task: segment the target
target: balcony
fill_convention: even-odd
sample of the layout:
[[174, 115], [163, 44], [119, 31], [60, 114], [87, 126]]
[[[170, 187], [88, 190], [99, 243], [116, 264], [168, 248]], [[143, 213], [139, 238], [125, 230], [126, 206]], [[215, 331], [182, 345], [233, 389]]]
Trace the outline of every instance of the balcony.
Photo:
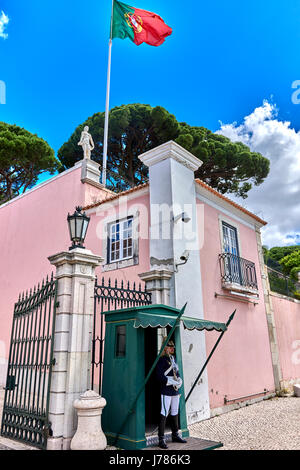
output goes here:
[[233, 292], [236, 292], [248, 295], [258, 295], [258, 287], [256, 273], [255, 264], [252, 262], [230, 253], [223, 253], [219, 255], [220, 268], [221, 272], [222, 287]]

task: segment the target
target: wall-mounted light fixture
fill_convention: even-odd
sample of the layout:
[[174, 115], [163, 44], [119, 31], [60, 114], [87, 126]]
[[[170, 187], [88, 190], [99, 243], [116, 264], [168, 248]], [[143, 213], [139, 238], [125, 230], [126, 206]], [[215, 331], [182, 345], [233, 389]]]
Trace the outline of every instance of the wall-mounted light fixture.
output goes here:
[[81, 212], [82, 208], [77, 206], [73, 215], [68, 214], [68, 218], [67, 218], [72, 245], [69, 250], [76, 248], [85, 248], [83, 245], [86, 235], [90, 219], [86, 214]]

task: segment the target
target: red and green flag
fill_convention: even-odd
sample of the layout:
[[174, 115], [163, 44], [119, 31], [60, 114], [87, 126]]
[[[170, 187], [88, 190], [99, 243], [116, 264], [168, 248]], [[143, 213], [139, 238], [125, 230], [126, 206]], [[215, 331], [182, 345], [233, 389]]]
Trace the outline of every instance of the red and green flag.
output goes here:
[[162, 18], [156, 14], [148, 11], [132, 7], [117, 0], [114, 0], [112, 30], [112, 39], [117, 38], [124, 39], [128, 38], [134, 42], [137, 45], [144, 43], [154, 46], [159, 46], [164, 42], [166, 37], [172, 34], [172, 28], [166, 25]]

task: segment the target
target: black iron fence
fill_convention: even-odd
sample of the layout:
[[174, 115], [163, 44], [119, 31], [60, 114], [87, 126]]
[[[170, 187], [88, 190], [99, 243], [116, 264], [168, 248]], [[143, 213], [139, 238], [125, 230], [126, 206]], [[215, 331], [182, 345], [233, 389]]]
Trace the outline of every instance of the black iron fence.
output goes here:
[[270, 290], [277, 293], [293, 298], [296, 298], [300, 300], [300, 283], [295, 280], [279, 271], [273, 269], [267, 266], [268, 278], [269, 278]]
[[47, 443], [47, 437], [50, 431], [50, 424], [48, 420], [50, 385], [51, 373], [53, 362], [53, 338], [54, 334], [57, 285], [52, 274], [51, 278], [29, 292], [20, 296], [14, 307], [13, 319], [6, 385], [1, 430], [1, 435], [13, 439], [19, 440], [45, 450]]
[[230, 283], [237, 284], [241, 286], [246, 288], [257, 289], [258, 287], [256, 274], [255, 263], [235, 255], [231, 253], [220, 253], [219, 256], [221, 275], [222, 282], [226, 283]]
[[137, 306], [151, 305], [151, 294], [142, 288], [141, 283], [136, 287], [136, 283], [130, 284], [130, 282], [125, 283], [122, 281], [118, 284], [117, 279], [113, 282], [109, 278], [106, 282], [103, 276], [102, 281], [99, 285], [97, 279], [95, 283], [94, 298], [94, 320], [92, 346], [92, 389], [98, 387], [100, 396], [102, 389], [102, 376], [104, 356], [105, 322], [103, 313], [108, 311]]

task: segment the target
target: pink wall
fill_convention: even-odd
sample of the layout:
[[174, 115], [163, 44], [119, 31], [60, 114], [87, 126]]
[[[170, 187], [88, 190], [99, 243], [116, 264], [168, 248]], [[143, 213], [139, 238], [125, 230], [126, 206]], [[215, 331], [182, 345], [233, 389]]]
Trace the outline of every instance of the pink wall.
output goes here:
[[[226, 293], [221, 284], [221, 277], [218, 256], [222, 251], [221, 246], [219, 217], [223, 213], [204, 203], [204, 221], [205, 230], [204, 243], [200, 252], [205, 319], [226, 323], [230, 314], [236, 309], [236, 315], [222, 339], [208, 366], [208, 373], [210, 400], [211, 408], [224, 406], [224, 396], [230, 399], [263, 392], [264, 388], [274, 391], [274, 384], [267, 324], [260, 273], [255, 231], [248, 227], [232, 219], [232, 225], [238, 225], [239, 233], [239, 240], [242, 257], [255, 263], [260, 295], [258, 305], [249, 304], [238, 300], [230, 300], [215, 297], [215, 292], [222, 294]], [[219, 333], [207, 332], [206, 337], [207, 354], [209, 353], [218, 337]], [[227, 215], [225, 220], [231, 220]], [[196, 204], [203, 204], [198, 200]]]
[[[68, 212], [73, 213], [76, 205], [83, 205], [91, 200], [90, 196], [95, 197], [95, 191], [101, 194], [99, 189], [81, 183], [81, 166], [64, 173], [39, 186], [7, 204], [0, 207], [0, 238], [1, 254], [0, 267], [0, 284], [1, 288], [0, 303], [0, 362], [8, 356], [14, 303], [18, 300], [19, 293], [30, 289], [54, 270], [47, 257], [63, 250], [68, 250], [70, 243], [67, 221]], [[3, 372], [0, 371], [0, 383], [3, 382]]]
[[[225, 334], [208, 367], [210, 406], [214, 408], [224, 405], [224, 395], [229, 399], [263, 392], [264, 388], [273, 392], [274, 384], [267, 324], [261, 281], [255, 231], [226, 215], [226, 220], [232, 221], [232, 225], [238, 226], [241, 256], [255, 263], [259, 287], [260, 297], [256, 306], [236, 300], [227, 300], [215, 297], [215, 292], [222, 294], [226, 293], [222, 288], [218, 256], [221, 251], [219, 216], [223, 214], [214, 208], [197, 200], [197, 204], [204, 206], [204, 221], [199, 221], [199, 227], [205, 227], [204, 242], [200, 251], [204, 310], [206, 319], [225, 323], [233, 310], [237, 309], [236, 316]], [[81, 182], [81, 167], [66, 172], [0, 208], [0, 241], [1, 245], [0, 296], [0, 385], [5, 378], [1, 372], [1, 360], [8, 355], [13, 308], [20, 292], [31, 288], [54, 270], [48, 260], [48, 256], [69, 248], [70, 244], [67, 222], [67, 212], [73, 213], [75, 206], [90, 204], [107, 196], [103, 190]], [[104, 272], [100, 266], [97, 270], [98, 279], [107, 278], [140, 283], [138, 274], [150, 270], [149, 249], [149, 192], [138, 191], [127, 200], [124, 198], [88, 211], [91, 219], [85, 246], [97, 255], [102, 255], [106, 259], [105, 244], [103, 238], [103, 224], [107, 223], [106, 217], [122, 218], [126, 214], [138, 209], [141, 232], [139, 236], [139, 263], [133, 266]], [[274, 298], [273, 303], [284, 379], [300, 376], [300, 337], [300, 304]], [[220, 333], [208, 332], [206, 336], [207, 353], [209, 353]], [[292, 362], [291, 357], [297, 361]]]
[[149, 271], [150, 267], [149, 254], [149, 232], [148, 228], [150, 222], [149, 218], [150, 214], [149, 205], [149, 193], [140, 197], [138, 191], [133, 199], [119, 203], [119, 200], [109, 204], [100, 205], [95, 212], [88, 213], [91, 219], [86, 240], [86, 244], [92, 252], [99, 253], [103, 256], [105, 265], [107, 255], [103, 238], [103, 227], [106, 223], [106, 218], [111, 216], [116, 220], [130, 212], [133, 207], [139, 210], [139, 227], [143, 229], [139, 236], [139, 261], [137, 265], [119, 269], [103, 272], [102, 267], [97, 268], [96, 273], [99, 280], [104, 277], [106, 281], [109, 277], [114, 280], [117, 279], [118, 281], [142, 283], [137, 274]]
[[287, 299], [273, 293], [271, 297], [273, 308], [278, 344], [281, 369], [282, 375], [282, 379], [286, 381], [292, 380], [300, 377], [300, 302]]
[[[122, 198], [123, 202], [119, 199], [88, 211], [90, 218], [90, 223], [86, 240], [86, 244], [92, 252], [101, 254], [104, 259], [104, 267], [107, 261], [106, 244], [103, 238], [103, 228], [108, 222], [107, 217], [110, 223], [113, 220], [122, 219], [124, 215], [128, 215], [138, 209], [139, 213], [138, 217], [141, 230], [138, 234], [138, 264], [113, 270], [105, 271], [101, 266], [95, 269], [98, 280], [98, 284], [102, 285], [102, 277], [107, 287], [109, 278], [111, 282], [113, 288], [117, 279], [117, 286], [120, 287], [122, 280], [126, 289], [129, 280], [131, 290], [135, 284], [136, 289], [139, 289], [139, 284], [141, 284], [142, 292], [145, 288], [145, 285], [137, 275], [150, 270], [149, 250], [149, 217], [150, 213], [149, 208], [149, 194], [139, 196], [139, 192], [136, 192], [134, 198], [126, 202], [126, 198]], [[105, 331], [105, 324], [101, 322], [101, 303], [96, 303], [96, 316], [94, 324], [95, 330], [95, 337], [101, 337], [101, 328], [103, 328], [102, 334], [104, 335]], [[96, 367], [94, 374], [94, 387], [98, 387], [99, 381], [99, 367]], [[96, 362], [100, 360], [99, 342], [95, 343], [95, 354]], [[103, 311], [107, 311], [109, 307], [106, 302], [103, 306]], [[113, 302], [109, 308], [114, 308]], [[120, 302], [116, 307], [121, 308]], [[127, 306], [123, 304], [123, 309]]]
[[[35, 286], [55, 270], [48, 261], [48, 256], [68, 249], [71, 244], [68, 230], [67, 215], [74, 212], [76, 206], [86, 206], [111, 195], [105, 191], [89, 184], [81, 182], [81, 166], [52, 179], [6, 205], [0, 207], [0, 235], [1, 257], [0, 284], [1, 288], [0, 303], [0, 386], [6, 380], [6, 361], [9, 352], [10, 336], [14, 304], [18, 299], [19, 294]], [[85, 246], [94, 253], [105, 257], [103, 242], [101, 238], [103, 219], [112, 212], [117, 219], [120, 211], [125, 209], [121, 206], [116, 211], [106, 204], [106, 209], [99, 205], [98, 214], [92, 213]], [[139, 240], [139, 264], [126, 268], [103, 273], [104, 277], [108, 278], [140, 283], [139, 273], [149, 271], [149, 240], [147, 231], [147, 238]], [[149, 227], [149, 195], [139, 196], [136, 192], [136, 197], [127, 203], [128, 211], [132, 206], [139, 207], [140, 213], [140, 226]], [[97, 268], [97, 276], [102, 279], [102, 268]]]

